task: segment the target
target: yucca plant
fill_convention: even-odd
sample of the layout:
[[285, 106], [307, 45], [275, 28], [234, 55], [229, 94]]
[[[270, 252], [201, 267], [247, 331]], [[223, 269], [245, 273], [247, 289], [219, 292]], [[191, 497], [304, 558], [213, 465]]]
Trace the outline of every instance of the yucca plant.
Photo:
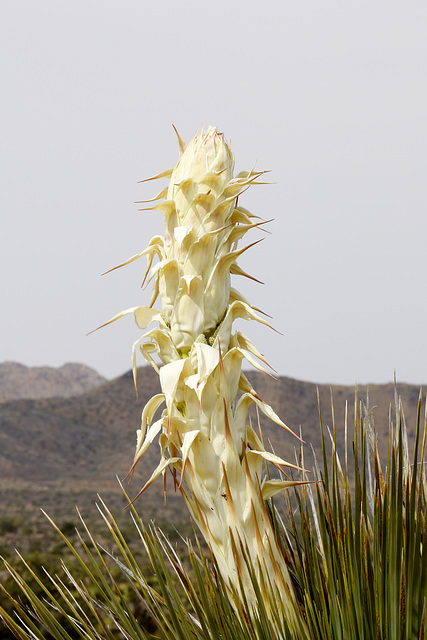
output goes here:
[[[73, 544], [57, 529], [74, 556], [75, 562], [58, 568], [58, 575], [44, 575], [23, 562], [33, 581], [23, 580], [21, 571], [6, 563], [24, 598], [2, 591], [12, 601], [14, 615], [0, 602], [0, 616], [15, 637], [27, 640], [86, 638], [97, 640], [118, 638], [152, 638], [144, 621], [134, 613], [130, 600], [136, 598], [157, 626], [154, 637], [185, 639], [293, 639], [305, 637], [315, 640], [335, 638], [369, 640], [426, 640], [427, 556], [425, 541], [427, 533], [426, 514], [427, 487], [425, 470], [426, 420], [421, 420], [422, 406], [420, 397], [414, 444], [407, 441], [402, 411], [390, 431], [390, 447], [385, 462], [380, 459], [370, 415], [362, 408], [361, 415], [355, 410], [353, 452], [341, 463], [336, 452], [336, 432], [329, 437], [321, 425], [323, 463], [314, 467], [318, 479], [313, 492], [309, 484], [295, 486], [296, 506], [288, 495], [289, 508], [283, 520], [276, 511], [274, 521], [295, 582], [301, 617], [287, 621], [285, 604], [271, 585], [262, 585], [245, 548], [240, 550], [258, 602], [255, 608], [223, 579], [214, 557], [188, 541], [184, 558], [159, 530], [152, 526], [147, 531], [132, 504], [132, 516], [151, 565], [150, 576], [142, 571], [113, 516], [101, 501], [100, 512], [110, 532], [114, 548], [111, 553], [98, 545], [85, 525], [78, 544]], [[152, 587], [151, 573], [155, 576], [158, 587]], [[412, 457], [407, 454], [410, 443], [414, 447]], [[332, 445], [332, 455], [328, 454], [328, 438]], [[354, 482], [350, 482], [350, 469], [354, 469]], [[41, 597], [34, 584], [42, 590]]]
[[[238, 241], [249, 231], [266, 223], [239, 205], [238, 199], [250, 186], [258, 184], [263, 172], [245, 171], [235, 176], [233, 154], [223, 135], [211, 128], [197, 134], [187, 146], [178, 135], [181, 156], [176, 166], [149, 179], [169, 178], [169, 185], [150, 201], [161, 201], [150, 207], [161, 212], [165, 219], [165, 235], [152, 238], [146, 249], [119, 266], [128, 264], [143, 256], [149, 258], [146, 274], [154, 284], [150, 305], [130, 308], [114, 317], [111, 322], [131, 313], [142, 330], [155, 320], [159, 326], [144, 334], [133, 346], [133, 367], [136, 381], [136, 352], [138, 348], [160, 376], [162, 393], [151, 398], [143, 410], [135, 457], [131, 472], [155, 438], [159, 437], [162, 458], [141, 493], [161, 474], [166, 482], [166, 468], [171, 469], [175, 486], [181, 491], [192, 516], [210, 547], [224, 580], [252, 605], [258, 600], [242, 552], [244, 548], [258, 577], [265, 597], [267, 585], [260, 575], [274, 577], [273, 583], [284, 602], [288, 619], [295, 614], [295, 596], [285, 560], [279, 547], [265, 503], [267, 499], [297, 482], [287, 479], [282, 467], [296, 467], [268, 451], [248, 422], [248, 408], [253, 404], [284, 429], [291, 431], [259, 396], [241, 370], [242, 361], [246, 360], [262, 371], [263, 356], [242, 332], [232, 332], [234, 319], [241, 318], [268, 324], [230, 283], [231, 274], [250, 277], [235, 262], [251, 245], [238, 248]], [[265, 462], [273, 464], [283, 473], [282, 479], [271, 479], [261, 474]], [[155, 413], [162, 404], [166, 406], [160, 418], [153, 421]], [[159, 368], [152, 356], [156, 353], [163, 366]], [[158, 298], [160, 303], [158, 311], [153, 306]]]
[[[186, 146], [178, 136], [181, 153], [177, 166], [150, 179], [169, 178], [169, 185], [152, 200], [165, 217], [165, 235], [153, 237], [146, 249], [121, 265], [148, 256], [147, 276], [155, 283], [150, 305], [134, 307], [117, 315], [110, 322], [132, 313], [141, 330], [156, 320], [159, 326], [145, 333], [133, 346], [132, 357], [136, 384], [136, 353], [138, 348], [159, 374], [162, 392], [149, 400], [143, 411], [132, 470], [156, 438], [160, 442], [161, 460], [140, 493], [144, 492], [158, 477], [171, 473], [175, 490], [180, 490], [196, 525], [206, 541], [208, 553], [187, 540], [187, 558], [183, 559], [158, 529], [146, 530], [129, 498], [131, 512], [158, 586], [154, 587], [137, 562], [112, 514], [102, 505], [101, 512], [115, 544], [111, 554], [98, 545], [86, 526], [78, 547], [59, 532], [72, 553], [83, 579], [76, 577], [72, 566], [62, 567], [62, 574], [41, 576], [26, 564], [32, 583], [8, 562], [5, 566], [26, 599], [26, 603], [3, 588], [3, 595], [11, 601], [15, 614], [0, 604], [0, 617], [17, 638], [150, 638], [149, 632], [129, 604], [129, 592], [139, 600], [166, 639], [257, 639], [427, 640], [426, 609], [427, 588], [426, 513], [427, 488], [425, 468], [426, 418], [422, 428], [420, 398], [412, 459], [401, 409], [391, 425], [387, 461], [380, 460], [370, 407], [354, 410], [353, 452], [340, 462], [336, 445], [339, 438], [347, 438], [347, 422], [340, 432], [333, 423], [330, 438], [321, 421], [322, 463], [316, 461], [311, 485], [306, 472], [304, 444], [294, 465], [267, 451], [247, 418], [251, 404], [282, 427], [290, 430], [258, 395], [240, 368], [244, 359], [263, 371], [261, 354], [240, 331], [233, 332], [233, 320], [241, 318], [269, 324], [230, 284], [231, 274], [248, 276], [235, 261], [251, 245], [238, 249], [237, 243], [247, 231], [264, 225], [237, 202], [247, 187], [259, 183], [262, 173], [253, 170], [233, 176], [233, 156], [222, 135], [211, 129], [200, 133]], [[272, 499], [284, 489], [288, 507], [285, 517], [276, 511]], [[271, 464], [282, 473], [279, 479], [270, 478]], [[166, 405], [159, 418], [156, 411]]]

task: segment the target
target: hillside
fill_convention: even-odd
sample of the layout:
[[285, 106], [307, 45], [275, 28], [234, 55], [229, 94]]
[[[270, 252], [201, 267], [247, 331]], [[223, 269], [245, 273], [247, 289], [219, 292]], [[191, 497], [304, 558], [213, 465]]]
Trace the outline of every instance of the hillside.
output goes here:
[[42, 398], [55, 396], [68, 397], [77, 395], [90, 390], [105, 382], [105, 379], [92, 369], [84, 365], [76, 363], [68, 363], [58, 368], [48, 367], [30, 367], [14, 362], [2, 362], [0, 366], [0, 401], [23, 398]]
[[[148, 367], [139, 369], [139, 400], [135, 396], [131, 372], [77, 396], [65, 398], [39, 398], [11, 400], [0, 403], [0, 497], [3, 513], [22, 514], [35, 507], [42, 507], [51, 513], [67, 513], [78, 503], [83, 509], [94, 503], [98, 492], [110, 503], [124, 506], [125, 502], [115, 476], [125, 477], [131, 465], [142, 408], [151, 396], [160, 391], [157, 375]], [[305, 442], [306, 467], [312, 468], [311, 447], [320, 456], [320, 439], [316, 384], [283, 377], [276, 381], [255, 371], [247, 375], [259, 394], [293, 430], [299, 431], [300, 425]], [[371, 385], [369, 389], [370, 401], [382, 451], [386, 455], [389, 409], [393, 407], [391, 414], [394, 422], [394, 386], [388, 385]], [[182, 506], [181, 497], [173, 495], [171, 483], [167, 506], [163, 505], [162, 481], [158, 481], [140, 498], [138, 504], [141, 512], [147, 516], [169, 520], [180, 515]], [[334, 385], [332, 389], [335, 409], [335, 424], [339, 451], [343, 454], [345, 402], [348, 402], [349, 447], [352, 441], [355, 388]], [[270, 441], [276, 453], [289, 460], [294, 460], [298, 441], [261, 415], [261, 422], [264, 438]], [[134, 497], [159, 461], [159, 447], [154, 443], [139, 464], [129, 487], [130, 495]], [[419, 388], [409, 385], [400, 385], [398, 390], [402, 397], [410, 442], [413, 438]], [[331, 387], [320, 384], [319, 388], [324, 426], [333, 424], [330, 405]], [[366, 401], [366, 386], [358, 389], [359, 399]], [[256, 425], [257, 417], [254, 411], [250, 417]]]

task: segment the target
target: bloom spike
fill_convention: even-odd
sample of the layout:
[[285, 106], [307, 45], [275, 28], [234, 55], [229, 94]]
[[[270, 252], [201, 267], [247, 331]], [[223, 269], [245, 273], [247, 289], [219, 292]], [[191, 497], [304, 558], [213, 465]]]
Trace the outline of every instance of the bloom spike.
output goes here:
[[[143, 255], [147, 255], [146, 285], [153, 282], [153, 293], [148, 307], [134, 307], [115, 316], [106, 325], [132, 312], [139, 327], [144, 330], [151, 322], [158, 322], [158, 328], [148, 331], [135, 342], [132, 353], [134, 374], [137, 348], [159, 374], [162, 393], [154, 397], [144, 408], [132, 470], [155, 438], [159, 438], [162, 459], [139, 494], [143, 492], [161, 475], [165, 476], [168, 466], [192, 516], [209, 545], [227, 584], [253, 606], [256, 600], [247, 563], [253, 566], [262, 584], [267, 585], [266, 577], [280, 574], [285, 598], [295, 598], [286, 564], [277, 542], [265, 499], [294, 484], [290, 479], [262, 479], [263, 464], [275, 465], [283, 474], [282, 465], [297, 468], [267, 451], [248, 423], [248, 409], [254, 402], [267, 417], [299, 439], [258, 395], [241, 370], [244, 359], [259, 370], [270, 375], [259, 362], [269, 365], [258, 349], [240, 332], [232, 333], [235, 319], [255, 321], [273, 328], [259, 313], [267, 315], [249, 303], [231, 284], [231, 275], [240, 275], [258, 281], [237, 265], [236, 260], [261, 240], [256, 240], [240, 248], [238, 244], [247, 232], [262, 228], [266, 221], [243, 208], [238, 201], [249, 188], [260, 183], [264, 172], [253, 169], [234, 175], [234, 156], [223, 135], [213, 128], [202, 130], [186, 145], [174, 126], [180, 152], [177, 165], [144, 181], [169, 178], [169, 185], [153, 198], [144, 201], [148, 209], [161, 212], [164, 217], [164, 236], [155, 236], [144, 251], [134, 256], [120, 266], [133, 262]], [[163, 401], [166, 406], [160, 418], [151, 425], [155, 412]], [[163, 365], [159, 368], [153, 357], [155, 352]], [[160, 311], [151, 308], [159, 298]]]

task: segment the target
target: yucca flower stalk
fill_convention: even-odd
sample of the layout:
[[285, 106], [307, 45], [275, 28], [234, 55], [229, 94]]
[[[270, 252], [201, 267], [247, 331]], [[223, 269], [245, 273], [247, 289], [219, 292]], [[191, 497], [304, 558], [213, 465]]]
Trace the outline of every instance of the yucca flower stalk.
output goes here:
[[[160, 201], [148, 208], [162, 212], [165, 220], [164, 236], [153, 236], [145, 250], [120, 265], [128, 264], [145, 255], [149, 259], [146, 274], [153, 283], [153, 293], [149, 306], [134, 307], [118, 314], [110, 322], [132, 312], [141, 330], [156, 320], [159, 326], [143, 334], [133, 346], [133, 368], [136, 383], [136, 352], [138, 348], [159, 374], [162, 392], [150, 399], [143, 410], [141, 427], [138, 431], [136, 452], [131, 472], [154, 440], [159, 437], [161, 459], [140, 494], [157, 478], [171, 468], [175, 486], [182, 492], [191, 514], [212, 550], [220, 571], [230, 586], [254, 606], [257, 599], [248, 572], [248, 561], [255, 568], [264, 595], [272, 584], [284, 601], [288, 616], [294, 616], [294, 592], [285, 560], [279, 548], [265, 501], [293, 484], [281, 467], [296, 467], [266, 450], [248, 421], [248, 409], [253, 404], [281, 427], [291, 432], [270, 407], [258, 396], [241, 369], [243, 359], [266, 373], [259, 361], [266, 361], [248, 338], [238, 331], [233, 332], [233, 321], [238, 318], [257, 321], [270, 326], [231, 284], [231, 274], [250, 277], [237, 264], [237, 260], [252, 244], [238, 248], [238, 243], [247, 232], [266, 223], [240, 206], [237, 199], [251, 186], [258, 183], [263, 172], [252, 170], [233, 175], [234, 159], [230, 147], [215, 128], [197, 134], [187, 146], [178, 135], [181, 156], [176, 166], [149, 179], [169, 178], [169, 185], [148, 203]], [[280, 480], [263, 477], [263, 466], [266, 462], [275, 465], [283, 474]], [[154, 420], [155, 413], [163, 403], [165, 407], [160, 419]], [[163, 366], [159, 369], [153, 354], [158, 356]]]

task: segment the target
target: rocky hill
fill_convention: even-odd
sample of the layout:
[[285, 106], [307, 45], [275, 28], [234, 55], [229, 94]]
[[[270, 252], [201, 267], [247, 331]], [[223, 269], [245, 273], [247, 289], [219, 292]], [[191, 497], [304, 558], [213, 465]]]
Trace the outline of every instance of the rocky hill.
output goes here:
[[0, 366], [0, 401], [24, 398], [43, 398], [56, 396], [67, 397], [78, 395], [94, 388], [107, 381], [92, 369], [84, 365], [76, 363], [68, 363], [58, 368], [48, 367], [30, 367], [14, 362], [2, 362]]

